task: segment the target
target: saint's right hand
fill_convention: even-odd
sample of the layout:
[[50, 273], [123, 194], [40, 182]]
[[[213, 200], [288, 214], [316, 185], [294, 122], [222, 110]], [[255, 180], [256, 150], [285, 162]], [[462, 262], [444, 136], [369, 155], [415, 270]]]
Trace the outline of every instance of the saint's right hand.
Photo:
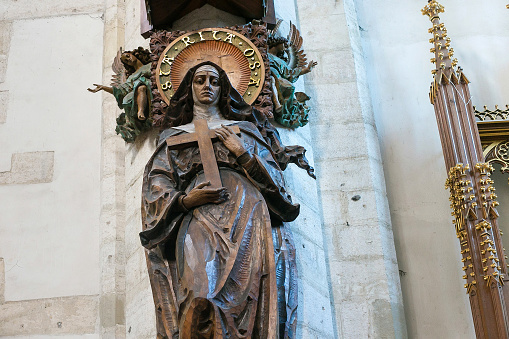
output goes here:
[[210, 203], [218, 204], [224, 202], [227, 198], [227, 193], [225, 187], [217, 188], [204, 188], [210, 185], [210, 182], [205, 182], [201, 183], [192, 189], [182, 200], [183, 205], [186, 209], [190, 209], [196, 207]]

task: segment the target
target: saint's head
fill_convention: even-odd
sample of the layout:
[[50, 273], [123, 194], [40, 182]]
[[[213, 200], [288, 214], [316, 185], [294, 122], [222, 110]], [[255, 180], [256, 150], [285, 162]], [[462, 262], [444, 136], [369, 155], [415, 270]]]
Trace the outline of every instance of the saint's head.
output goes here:
[[219, 82], [219, 72], [214, 66], [206, 64], [199, 67], [195, 72], [192, 81], [193, 100], [195, 104], [208, 105], [217, 105], [219, 99], [221, 88]]
[[254, 121], [253, 113], [253, 108], [245, 102], [243, 98], [231, 84], [226, 72], [221, 68], [210, 61], [206, 61], [193, 67], [187, 72], [175, 93], [171, 99], [164, 118], [162, 128], [174, 127], [192, 122], [194, 116], [193, 111], [194, 105], [217, 105], [221, 116], [225, 119], [242, 121], [246, 120], [250, 121]]

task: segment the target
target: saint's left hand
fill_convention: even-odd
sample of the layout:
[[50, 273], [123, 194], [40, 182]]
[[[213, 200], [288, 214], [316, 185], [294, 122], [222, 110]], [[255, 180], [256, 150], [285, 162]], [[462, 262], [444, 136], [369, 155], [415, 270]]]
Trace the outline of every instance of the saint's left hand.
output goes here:
[[238, 157], [247, 151], [244, 148], [242, 140], [227, 126], [221, 124], [222, 127], [216, 130], [216, 134], [226, 147], [237, 157]]

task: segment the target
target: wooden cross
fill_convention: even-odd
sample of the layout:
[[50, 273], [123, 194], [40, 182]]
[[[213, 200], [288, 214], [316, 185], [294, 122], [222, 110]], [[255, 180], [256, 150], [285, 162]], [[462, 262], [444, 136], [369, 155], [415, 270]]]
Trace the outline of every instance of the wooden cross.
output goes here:
[[[166, 139], [167, 147], [174, 149], [184, 148], [192, 145], [197, 142], [198, 144], [201, 160], [206, 180], [211, 182], [210, 188], [218, 188], [222, 187], [222, 184], [213, 148], [212, 141], [218, 138], [215, 133], [215, 130], [209, 130], [206, 119], [194, 119], [195, 133], [189, 133], [176, 136], [172, 136]], [[234, 133], [240, 135], [240, 130], [238, 126], [230, 126]]]

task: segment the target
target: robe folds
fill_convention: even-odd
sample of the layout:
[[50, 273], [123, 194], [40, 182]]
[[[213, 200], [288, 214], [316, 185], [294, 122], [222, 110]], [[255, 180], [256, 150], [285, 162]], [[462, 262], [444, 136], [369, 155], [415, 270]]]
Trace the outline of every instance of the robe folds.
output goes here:
[[143, 230], [140, 234], [141, 241], [147, 250], [147, 261], [156, 308], [158, 338], [277, 338], [279, 330], [276, 278], [271, 224], [292, 221], [299, 215], [299, 205], [293, 203], [285, 188], [282, 171], [271, 148], [251, 122], [237, 122], [241, 132], [241, 138], [250, 156], [240, 161], [218, 139], [212, 142], [222, 182], [228, 193], [227, 201], [219, 204], [207, 204], [183, 212], [178, 202], [180, 196], [189, 192], [192, 188], [205, 181], [198, 145], [171, 150], [164, 141], [168, 138], [185, 132], [171, 127], [161, 133], [159, 145], [146, 167], [144, 175], [142, 206]]

